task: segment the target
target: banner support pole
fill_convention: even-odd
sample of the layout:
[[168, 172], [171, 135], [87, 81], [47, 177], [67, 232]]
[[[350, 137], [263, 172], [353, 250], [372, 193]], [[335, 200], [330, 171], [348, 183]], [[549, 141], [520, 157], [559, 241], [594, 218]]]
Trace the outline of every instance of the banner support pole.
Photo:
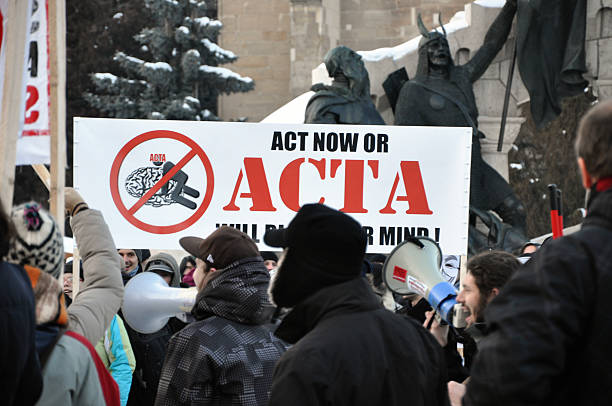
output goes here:
[[50, 158], [51, 166], [50, 211], [57, 221], [63, 236], [65, 217], [64, 212], [65, 208], [64, 197], [66, 161], [66, 49], [66, 15], [65, 0], [49, 0], [49, 64], [50, 70], [49, 75], [50, 97]]
[[1, 103], [0, 128], [0, 156], [4, 157], [0, 167], [0, 194], [5, 211], [9, 214], [12, 207], [14, 190], [17, 141], [23, 118], [25, 90], [23, 80], [23, 74], [25, 66], [25, 51], [28, 26], [27, 21], [30, 2], [21, 0], [9, 0], [7, 12], [10, 18], [6, 20], [7, 30], [5, 41], [6, 47], [5, 69], [4, 74], [4, 86]]

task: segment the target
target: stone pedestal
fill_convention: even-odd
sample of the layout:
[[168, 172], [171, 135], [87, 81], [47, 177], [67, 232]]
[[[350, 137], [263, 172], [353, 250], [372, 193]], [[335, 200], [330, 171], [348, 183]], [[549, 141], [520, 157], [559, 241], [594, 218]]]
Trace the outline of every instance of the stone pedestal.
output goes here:
[[479, 122], [479, 129], [486, 135], [485, 139], [481, 140], [481, 147], [483, 159], [496, 170], [508, 181], [509, 177], [508, 153], [514, 141], [518, 135], [525, 118], [517, 117], [507, 117], [504, 138], [501, 152], [497, 152], [498, 141], [501, 123], [501, 117], [492, 117], [480, 116], [478, 120]]

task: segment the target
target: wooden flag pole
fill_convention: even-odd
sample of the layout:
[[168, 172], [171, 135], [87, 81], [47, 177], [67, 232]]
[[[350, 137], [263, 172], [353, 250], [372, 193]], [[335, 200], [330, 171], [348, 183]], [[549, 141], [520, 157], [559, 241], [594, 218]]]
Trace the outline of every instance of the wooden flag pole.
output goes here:
[[79, 276], [81, 272], [80, 267], [80, 262], [81, 260], [78, 248], [75, 243], [73, 250], [73, 261], [72, 265], [73, 273], [73, 278], [72, 299], [74, 300], [79, 292], [80, 288], [80, 278]]
[[[76, 279], [74, 276], [76, 275], [80, 275], [80, 260], [81, 260], [78, 248], [75, 241], [73, 248], [73, 262], [72, 266], [73, 272], [73, 280], [72, 298], [74, 299], [78, 293], [80, 289], [80, 281], [78, 277]], [[42, 164], [36, 164], [32, 166], [35, 171], [48, 190], [50, 190], [51, 176], [47, 168]], [[63, 276], [63, 269], [62, 274]]]
[[49, 28], [49, 64], [50, 70], [49, 75], [50, 97], [49, 119], [51, 139], [51, 150], [50, 159], [51, 163], [50, 200], [50, 210], [57, 222], [63, 236], [65, 216], [64, 212], [65, 208], [64, 195], [66, 160], [66, 63], [66, 23], [65, 0], [49, 0], [48, 16]]
[[33, 164], [32, 167], [36, 173], [47, 189], [49, 192], [51, 189], [51, 176], [48, 170], [44, 164]]
[[27, 28], [27, 20], [30, 1], [16, 0], [9, 0], [7, 11], [9, 17], [7, 26], [5, 55], [4, 88], [1, 102], [0, 129], [0, 156], [4, 159], [0, 165], [0, 194], [5, 211], [9, 214], [12, 206], [15, 177], [16, 154], [18, 133], [21, 127], [20, 123], [24, 107], [24, 96], [23, 75], [25, 64], [25, 47]]

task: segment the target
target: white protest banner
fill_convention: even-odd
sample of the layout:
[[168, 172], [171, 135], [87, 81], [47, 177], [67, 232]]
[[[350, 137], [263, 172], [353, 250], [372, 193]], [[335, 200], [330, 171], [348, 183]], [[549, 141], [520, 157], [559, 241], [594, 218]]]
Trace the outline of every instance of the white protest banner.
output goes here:
[[387, 253], [407, 235], [425, 235], [439, 242], [444, 253], [465, 254], [467, 250], [471, 130], [464, 128], [324, 125], [135, 120], [74, 118], [74, 185], [91, 206], [103, 212], [118, 247], [164, 249], [179, 248], [178, 238], [191, 235], [205, 237], [221, 225], [232, 225], [251, 235], [261, 249], [270, 249], [262, 242], [266, 229], [286, 227], [302, 204], [320, 202], [349, 214], [362, 224], [369, 238], [369, 252]]
[[48, 0], [33, 1], [32, 10], [28, 23], [30, 39], [26, 45], [26, 55], [28, 55], [28, 65], [24, 73], [24, 79], [26, 83], [25, 108], [25, 113], [23, 130], [18, 140], [17, 151], [17, 165], [50, 163], [50, 139], [49, 116], [49, 54], [48, 43], [49, 39], [48, 24]]
[[[27, 64], [24, 68], [21, 79], [25, 89], [24, 98], [24, 108], [25, 114], [21, 116], [21, 129], [17, 143], [17, 152], [16, 165], [22, 165], [50, 163], [49, 98], [48, 27], [48, 0], [37, 1], [33, 0], [27, 0], [29, 9], [26, 25], [28, 32], [24, 45]], [[0, 24], [2, 28], [0, 35], [0, 72], [4, 72], [7, 58], [12, 57], [6, 54], [6, 28], [8, 24], [24, 24], [8, 15], [8, 0], [0, 0]], [[0, 95], [4, 89], [3, 75], [0, 75]]]

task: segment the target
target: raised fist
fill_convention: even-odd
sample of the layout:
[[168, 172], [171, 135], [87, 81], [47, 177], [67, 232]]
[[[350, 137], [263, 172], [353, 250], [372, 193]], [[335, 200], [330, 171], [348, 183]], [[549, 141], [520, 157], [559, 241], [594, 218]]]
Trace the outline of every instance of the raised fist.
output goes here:
[[65, 187], [65, 207], [67, 215], [72, 216], [75, 214], [75, 209], [79, 210], [83, 207], [87, 207], [87, 205], [80, 194], [73, 188], [69, 187]]

